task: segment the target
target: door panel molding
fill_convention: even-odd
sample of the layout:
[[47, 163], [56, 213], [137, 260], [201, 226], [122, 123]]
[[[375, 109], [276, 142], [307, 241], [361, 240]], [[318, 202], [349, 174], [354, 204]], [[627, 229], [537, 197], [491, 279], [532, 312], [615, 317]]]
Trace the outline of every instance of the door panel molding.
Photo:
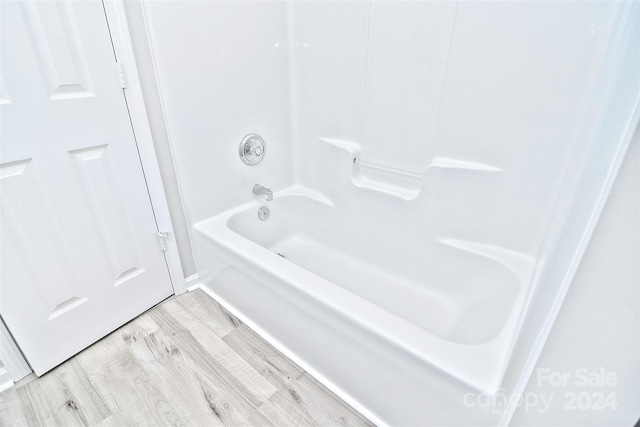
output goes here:
[[128, 216], [118, 183], [112, 162], [109, 156], [108, 143], [68, 152], [74, 157], [76, 167], [84, 187], [87, 201], [93, 211], [106, 257], [109, 261], [114, 279], [118, 281], [116, 285], [123, 283], [124, 276], [133, 269], [138, 269], [142, 264], [137, 242], [131, 228], [131, 222]]
[[[29, 272], [34, 279], [33, 283], [39, 290], [38, 296], [46, 306], [50, 307], [52, 315], [61, 304], [71, 298], [79, 284], [69, 261], [69, 255], [63, 246], [64, 236], [60, 229], [59, 222], [41, 182], [41, 179], [31, 165], [32, 158], [0, 164], [0, 191], [2, 195], [2, 202], [0, 212], [2, 226], [5, 233], [4, 239], [16, 249], [15, 256], [23, 259], [24, 264], [30, 267]], [[51, 282], [59, 283], [56, 287], [49, 286]]]
[[[88, 67], [77, 26], [74, 13], [68, 1], [59, 0], [55, 2], [20, 2], [22, 12], [40, 68], [44, 80], [50, 93], [50, 100], [63, 99], [95, 96]], [[66, 49], [60, 47], [60, 44], [52, 44], [47, 41], [64, 39]], [[44, 15], [47, 19], [44, 22], [40, 16]]]

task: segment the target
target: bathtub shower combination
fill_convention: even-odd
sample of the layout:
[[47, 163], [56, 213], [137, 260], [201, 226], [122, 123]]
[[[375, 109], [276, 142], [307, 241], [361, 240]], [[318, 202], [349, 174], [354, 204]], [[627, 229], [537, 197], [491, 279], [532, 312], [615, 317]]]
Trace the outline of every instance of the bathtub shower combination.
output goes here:
[[498, 388], [513, 341], [534, 270], [534, 260], [530, 257], [495, 246], [438, 235], [432, 224], [421, 219], [419, 209], [411, 213], [382, 204], [374, 206], [359, 203], [355, 195], [350, 201], [351, 206], [338, 206], [319, 193], [301, 187], [281, 191], [268, 207], [270, 214], [266, 221], [261, 217], [255, 204], [238, 208], [197, 225], [196, 229], [216, 250], [217, 258], [224, 257], [241, 272], [252, 271], [254, 281], [270, 277], [281, 279], [279, 292], [297, 292], [324, 305], [337, 316], [356, 322], [369, 333], [447, 372], [472, 386], [492, 392]]
[[[199, 285], [374, 422], [395, 425], [494, 425], [508, 423], [517, 399], [531, 374], [589, 238], [638, 119], [638, 83], [639, 3], [625, 2], [213, 2], [203, 5], [149, 2], [145, 12], [197, 263]], [[210, 58], [199, 58], [195, 68], [187, 50], [177, 48], [198, 41], [187, 33], [164, 30], [182, 19], [191, 27], [210, 28], [212, 37], [243, 41], [232, 50], [216, 42]], [[194, 93], [206, 93], [221, 106], [200, 105], [207, 117], [191, 113]], [[502, 397], [503, 406], [470, 404], [466, 396]], [[213, 8], [205, 14], [198, 7]]]

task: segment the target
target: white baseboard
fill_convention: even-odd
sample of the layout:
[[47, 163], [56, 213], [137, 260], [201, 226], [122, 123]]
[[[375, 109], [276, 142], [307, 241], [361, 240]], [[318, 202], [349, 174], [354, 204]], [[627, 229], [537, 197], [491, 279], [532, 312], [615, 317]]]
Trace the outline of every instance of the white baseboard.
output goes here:
[[202, 288], [201, 282], [198, 274], [193, 274], [185, 279], [185, 285], [188, 292], [190, 292], [196, 289], [198, 289]]
[[29, 375], [32, 371], [22, 354], [6, 326], [0, 316], [0, 366], [9, 373], [9, 378], [16, 382]]
[[8, 371], [3, 365], [1, 368], [0, 366], [0, 393], [10, 388], [14, 385], [14, 383], [11, 376]]

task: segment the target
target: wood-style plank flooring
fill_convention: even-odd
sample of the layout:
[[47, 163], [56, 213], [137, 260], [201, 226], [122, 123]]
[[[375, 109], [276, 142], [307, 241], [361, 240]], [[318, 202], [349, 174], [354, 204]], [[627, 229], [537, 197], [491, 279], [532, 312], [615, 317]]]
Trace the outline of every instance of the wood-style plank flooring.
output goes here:
[[200, 290], [172, 298], [153, 308], [40, 378], [28, 377], [0, 395], [0, 425], [5, 426], [293, 426], [371, 426], [369, 422]]

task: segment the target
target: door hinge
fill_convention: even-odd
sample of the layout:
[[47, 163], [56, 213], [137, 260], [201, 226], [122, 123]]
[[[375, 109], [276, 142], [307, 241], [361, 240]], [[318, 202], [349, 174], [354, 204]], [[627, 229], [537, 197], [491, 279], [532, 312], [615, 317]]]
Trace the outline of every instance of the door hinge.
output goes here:
[[168, 247], [167, 246], [167, 238], [169, 233], [166, 231], [160, 231], [157, 233], [159, 240], [161, 249], [164, 251], [167, 251]]
[[116, 68], [118, 75], [120, 83], [122, 89], [126, 89], [127, 87], [125, 78], [121, 62], [116, 62]]

